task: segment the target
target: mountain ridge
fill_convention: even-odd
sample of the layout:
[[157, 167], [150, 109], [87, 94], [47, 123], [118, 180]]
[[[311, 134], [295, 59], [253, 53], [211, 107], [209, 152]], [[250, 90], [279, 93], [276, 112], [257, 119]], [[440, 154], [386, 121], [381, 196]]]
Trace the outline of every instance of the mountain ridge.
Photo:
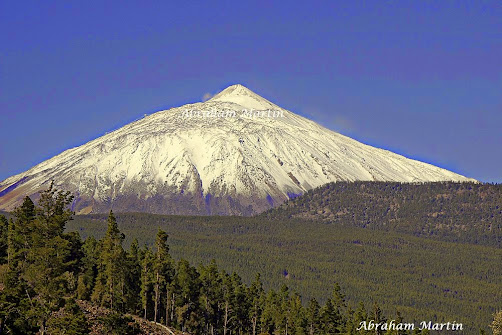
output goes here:
[[105, 212], [112, 208], [117, 211], [137, 211], [167, 214], [229, 215], [252, 215], [273, 207], [292, 197], [329, 182], [367, 180], [410, 182], [435, 181], [475, 181], [429, 164], [409, 159], [386, 150], [372, 147], [330, 130], [310, 120], [283, 109], [241, 85], [232, 85], [207, 101], [190, 104], [154, 113], [77, 147], [65, 151], [35, 166], [27, 171], [0, 181], [0, 209], [10, 210], [19, 204], [25, 194], [34, 196], [54, 179], [57, 187], [69, 190], [75, 194], [74, 210], [82, 214]]

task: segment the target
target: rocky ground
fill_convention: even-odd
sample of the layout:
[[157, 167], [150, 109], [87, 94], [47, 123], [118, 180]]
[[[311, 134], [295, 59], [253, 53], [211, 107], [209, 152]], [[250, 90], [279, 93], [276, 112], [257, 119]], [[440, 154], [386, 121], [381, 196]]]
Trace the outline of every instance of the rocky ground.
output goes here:
[[[99, 335], [108, 333], [103, 325], [102, 318], [109, 316], [113, 312], [106, 308], [97, 306], [86, 301], [79, 300], [77, 303], [83, 311], [91, 327], [91, 335]], [[139, 334], [158, 335], [180, 335], [184, 334], [160, 324], [145, 320], [137, 316], [127, 315], [133, 319], [130, 324], [131, 328], [136, 328], [140, 330]], [[187, 335], [189, 334], [183, 333]]]

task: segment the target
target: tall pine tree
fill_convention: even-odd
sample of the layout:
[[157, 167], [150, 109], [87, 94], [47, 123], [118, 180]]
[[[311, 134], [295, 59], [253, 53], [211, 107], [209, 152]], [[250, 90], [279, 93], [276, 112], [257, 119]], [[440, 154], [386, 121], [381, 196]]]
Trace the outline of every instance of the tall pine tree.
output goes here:
[[105, 236], [101, 242], [98, 271], [95, 288], [93, 294], [93, 299], [104, 306], [108, 306], [112, 309], [118, 309], [123, 305], [123, 301], [125, 289], [125, 280], [126, 268], [125, 253], [122, 244], [125, 236], [119, 231], [116, 218], [111, 210], [108, 217], [108, 227]]

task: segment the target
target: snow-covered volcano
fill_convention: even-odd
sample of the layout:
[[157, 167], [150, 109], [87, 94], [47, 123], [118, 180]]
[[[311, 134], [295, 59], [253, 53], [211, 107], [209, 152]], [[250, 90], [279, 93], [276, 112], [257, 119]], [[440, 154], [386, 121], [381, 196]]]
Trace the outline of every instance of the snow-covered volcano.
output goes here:
[[20, 203], [25, 195], [34, 196], [54, 180], [57, 187], [73, 192], [75, 196], [74, 210], [79, 213], [104, 212], [112, 208], [117, 211], [140, 211], [156, 213], [191, 214], [231, 214], [248, 215], [265, 210], [310, 189], [332, 181], [370, 180], [412, 182], [437, 181], [473, 181], [465, 177], [443, 169], [364, 144], [320, 126], [314, 122], [279, 107], [241, 85], [232, 85], [206, 102], [191, 104], [155, 113], [78, 147], [66, 151], [24, 172], [0, 182], [0, 209], [11, 210]]

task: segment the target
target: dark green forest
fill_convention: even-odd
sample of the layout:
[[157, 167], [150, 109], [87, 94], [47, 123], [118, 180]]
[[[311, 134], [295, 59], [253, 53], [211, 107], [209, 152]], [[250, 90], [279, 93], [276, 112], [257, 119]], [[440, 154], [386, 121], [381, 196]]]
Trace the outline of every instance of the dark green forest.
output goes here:
[[[219, 266], [227, 271], [239, 273], [247, 284], [251, 283], [256, 273], [260, 271], [265, 289], [276, 288], [286, 283], [293, 291], [301, 292], [304, 304], [314, 297], [322, 304], [330, 295], [333, 284], [338, 283], [342, 287], [348, 303], [354, 310], [360, 300], [368, 306], [377, 301], [388, 316], [394, 314], [397, 308], [407, 320], [455, 320], [468, 326], [472, 334], [482, 327], [487, 329], [493, 314], [500, 306], [500, 288], [502, 284], [502, 250], [498, 248], [464, 243], [445, 242], [398, 233], [298, 220], [268, 221], [262, 218], [230, 217], [200, 217], [170, 216], [136, 213], [118, 213], [117, 218], [120, 230], [126, 234], [125, 245], [132, 243], [126, 236], [135, 236], [141, 244], [154, 245], [156, 231], [160, 229], [170, 232], [170, 251], [174, 259], [185, 258], [195, 264], [206, 264], [215, 258]], [[82, 237], [91, 236], [103, 237], [105, 233], [107, 215], [76, 216], [68, 225], [68, 230], [79, 232]]]
[[[104, 321], [125, 333], [136, 334], [138, 329], [128, 328], [127, 315], [137, 315], [195, 334], [287, 334], [365, 334], [354, 329], [362, 320], [454, 321], [463, 323], [466, 334], [477, 334], [480, 328], [487, 332], [494, 314], [500, 307], [500, 287], [502, 283], [502, 253], [496, 231], [500, 217], [500, 185], [442, 183], [419, 185], [376, 183], [341, 184], [317, 189], [287, 203], [277, 209], [255, 217], [172, 216], [139, 213], [127, 213], [75, 216], [68, 208], [72, 200], [71, 194], [51, 189], [42, 194], [37, 207], [28, 197], [20, 208], [0, 219], [0, 333], [88, 334], [87, 320], [74, 302], [85, 301], [117, 311], [113, 318]], [[392, 216], [383, 210], [393, 207], [394, 224], [378, 224]], [[336, 206], [353, 211], [353, 215], [332, 216], [341, 211]], [[462, 218], [464, 214], [472, 220], [475, 230]], [[311, 203], [323, 210], [314, 215]], [[427, 223], [415, 217], [422, 212]], [[461, 215], [456, 206], [464, 207]], [[447, 196], [448, 191], [459, 196]], [[387, 334], [406, 334], [396, 331]]]
[[[86, 300], [100, 306], [105, 306], [117, 312], [102, 322], [112, 323], [109, 334], [138, 334], [139, 330], [130, 323], [126, 312], [193, 334], [383, 334], [384, 330], [356, 331], [357, 327], [364, 321], [384, 322], [387, 318], [376, 301], [368, 308], [361, 302], [355, 310], [349, 307], [339, 285], [335, 283], [322, 305], [314, 297], [304, 304], [299, 293], [283, 285], [275, 289], [264, 289], [260, 274], [256, 274], [254, 279], [248, 286], [236, 272], [229, 273], [220, 269], [215, 261], [195, 267], [183, 258], [176, 260], [171, 256], [167, 233], [159, 228], [152, 247], [141, 246], [135, 238], [126, 251], [123, 246], [125, 235], [120, 231], [114, 214], [110, 211], [106, 221], [106, 232], [99, 240], [91, 236], [82, 241], [78, 233], [64, 231], [73, 213], [67, 208], [73, 199], [69, 193], [55, 190], [51, 188], [41, 194], [38, 207], [27, 196], [22, 205], [16, 209], [9, 220], [0, 215], [0, 334], [90, 334], [89, 322], [75, 300]], [[390, 317], [398, 322], [404, 321], [399, 311]], [[406, 334], [412, 331], [392, 330], [385, 334]]]

